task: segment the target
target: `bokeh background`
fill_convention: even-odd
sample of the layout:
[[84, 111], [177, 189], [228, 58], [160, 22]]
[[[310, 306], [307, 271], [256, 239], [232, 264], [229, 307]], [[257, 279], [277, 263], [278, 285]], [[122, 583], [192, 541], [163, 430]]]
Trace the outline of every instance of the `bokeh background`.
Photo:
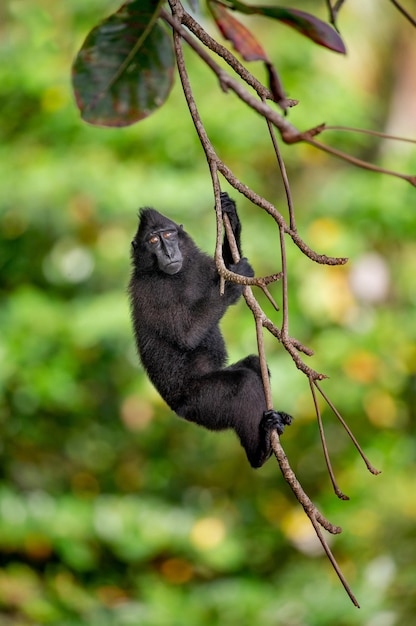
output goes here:
[[[0, 415], [1, 432], [0, 525], [0, 625], [10, 626], [44, 625], [75, 626], [253, 626], [389, 626], [413, 623], [416, 606], [415, 406], [416, 402], [416, 190], [403, 181], [360, 170], [303, 145], [283, 147], [295, 202], [298, 227], [305, 240], [319, 252], [350, 257], [346, 268], [317, 267], [288, 243], [291, 333], [317, 352], [310, 365], [331, 377], [322, 384], [382, 475], [371, 476], [329, 409], [323, 414], [336, 477], [351, 501], [341, 503], [333, 494], [324, 463], [307, 381], [275, 341], [266, 337], [275, 404], [297, 418], [282, 440], [292, 465], [307, 492], [333, 522], [342, 526], [345, 532], [331, 541], [332, 549], [363, 608], [354, 609], [317, 544], [307, 518], [285, 484], [273, 459], [259, 471], [251, 470], [233, 433], [214, 434], [174, 417], [146, 379], [135, 355], [126, 291], [130, 270], [129, 248], [140, 206], [152, 205], [184, 224], [202, 249], [213, 252], [215, 232], [212, 191], [204, 157], [194, 133], [178, 82], [165, 106], [147, 120], [125, 130], [87, 127], [79, 118], [70, 89], [70, 63], [90, 28], [119, 5], [111, 0], [76, 0], [54, 3], [44, 0], [7, 0], [0, 5]], [[376, 129], [416, 137], [416, 32], [389, 3], [349, 1], [341, 13], [340, 26], [349, 51], [346, 59], [315, 46], [284, 26], [260, 19], [250, 21], [278, 68], [290, 97], [301, 100], [289, 119], [302, 130], [323, 122]], [[199, 61], [188, 56], [193, 86], [204, 122], [219, 153], [243, 180], [285, 211], [284, 195], [264, 122], [222, 91]], [[245, 253], [260, 274], [279, 269], [278, 233], [263, 214], [239, 197]], [[416, 147], [355, 134], [333, 133], [326, 140], [359, 156], [405, 172], [416, 172]], [[255, 350], [255, 329], [243, 302], [230, 310], [222, 324], [232, 360]], [[325, 17], [325, 3], [299, 2], [292, 4]], [[253, 71], [263, 78], [262, 68], [252, 64]]]

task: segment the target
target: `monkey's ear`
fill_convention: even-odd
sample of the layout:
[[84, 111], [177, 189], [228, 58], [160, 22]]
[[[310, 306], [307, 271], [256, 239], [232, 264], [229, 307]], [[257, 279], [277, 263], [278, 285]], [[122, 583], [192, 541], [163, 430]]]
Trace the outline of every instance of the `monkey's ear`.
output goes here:
[[137, 249], [138, 245], [137, 241], [134, 238], [131, 243], [133, 249]]

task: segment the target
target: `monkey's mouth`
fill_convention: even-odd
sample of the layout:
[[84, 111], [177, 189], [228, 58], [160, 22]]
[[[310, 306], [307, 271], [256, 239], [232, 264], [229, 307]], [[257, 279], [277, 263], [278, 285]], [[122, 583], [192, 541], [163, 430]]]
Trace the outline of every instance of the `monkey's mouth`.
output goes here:
[[180, 261], [174, 261], [170, 263], [165, 267], [165, 272], [170, 275], [173, 275], [179, 272], [182, 266], [182, 262]]

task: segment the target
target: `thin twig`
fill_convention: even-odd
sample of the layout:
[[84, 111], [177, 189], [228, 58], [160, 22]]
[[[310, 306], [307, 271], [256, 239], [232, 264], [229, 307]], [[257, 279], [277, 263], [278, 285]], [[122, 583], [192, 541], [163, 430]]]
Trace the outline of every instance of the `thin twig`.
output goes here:
[[355, 606], [359, 608], [360, 606], [344, 576], [343, 575], [334, 556], [326, 540], [321, 531], [320, 526], [324, 528], [329, 532], [333, 534], [338, 534], [343, 530], [338, 526], [328, 525], [326, 520], [321, 515], [311, 500], [304, 493], [300, 484], [290, 467], [288, 460], [280, 443], [280, 439], [276, 431], [271, 432], [271, 442], [273, 450], [284, 478], [288, 483], [295, 494], [298, 500], [302, 505], [306, 513], [310, 520], [320, 542], [334, 569], [348, 595]]
[[288, 338], [289, 326], [289, 316], [288, 293], [288, 275], [287, 270], [286, 251], [284, 235], [284, 231], [281, 226], [279, 230], [281, 256], [282, 272], [283, 276], [282, 281], [282, 316], [281, 335], [283, 340], [286, 340]]
[[384, 139], [411, 143], [416, 144], [416, 139], [409, 138], [393, 135], [387, 134], [383, 132], [367, 129], [337, 125], [325, 125], [322, 131], [338, 131], [358, 133], [379, 137]]
[[315, 383], [313, 380], [309, 379], [310, 387], [315, 409], [322, 446], [325, 459], [328, 471], [333, 487], [335, 493], [340, 499], [345, 500], [349, 500], [349, 497], [344, 494], [339, 488], [337, 484], [330, 459], [325, 436], [321, 414], [314, 387]]
[[331, 4], [331, 0], [326, 0], [330, 15], [330, 22], [338, 32], [339, 30], [337, 24], [337, 19], [339, 11], [344, 3], [345, 0], [337, 0], [334, 5]]
[[395, 0], [391, 0], [392, 3], [412, 25], [416, 27], [416, 21], [404, 8], [400, 3]]
[[267, 409], [270, 410], [273, 408], [273, 402], [270, 384], [270, 379], [267, 365], [264, 342], [262, 319], [255, 317], [256, 335], [259, 358], [260, 362], [262, 379], [265, 397], [266, 405]]
[[[279, 311], [280, 309], [279, 305], [276, 303], [273, 297], [265, 285], [259, 285], [265, 295], [276, 311]], [[281, 279], [282, 275], [282, 272], [279, 273]]]
[[332, 5], [331, 0], [325, 0], [329, 14], [329, 20], [332, 25], [338, 30], [337, 28], [336, 19], [336, 15], [334, 9]]
[[314, 384], [328, 405], [332, 410], [346, 431], [370, 472], [375, 475], [381, 474], [381, 471], [376, 469], [370, 462], [364, 453], [357, 440], [341, 415], [332, 402], [329, 398], [321, 388], [316, 380], [314, 380]]
[[399, 178], [408, 182], [413, 186], [416, 187], [416, 175], [407, 175], [396, 171], [381, 167], [348, 154], [335, 148], [322, 143], [313, 139], [309, 139], [305, 138], [303, 141], [325, 152], [350, 163], [360, 168], [379, 173]]
[[325, 540], [323, 536], [322, 532], [319, 526], [314, 519], [311, 519], [312, 524], [320, 542], [324, 549], [326, 554], [330, 561], [334, 569], [344, 588], [354, 605], [358, 608], [361, 608], [349, 585], [337, 563], [330, 549], [328, 544]]
[[296, 225], [293, 201], [288, 177], [287, 172], [284, 161], [282, 157], [281, 152], [279, 147], [274, 129], [272, 124], [267, 118], [266, 121], [268, 128], [273, 147], [280, 171], [285, 191], [287, 203], [289, 214], [289, 219], [290, 227], [292, 231], [296, 231]]

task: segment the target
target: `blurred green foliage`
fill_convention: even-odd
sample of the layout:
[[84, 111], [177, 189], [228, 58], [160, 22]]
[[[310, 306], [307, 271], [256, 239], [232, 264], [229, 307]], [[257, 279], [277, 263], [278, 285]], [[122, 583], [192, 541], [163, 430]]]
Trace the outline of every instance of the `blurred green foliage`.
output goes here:
[[[329, 411], [323, 411], [328, 440], [340, 486], [352, 499], [341, 503], [333, 496], [325, 468], [307, 382], [272, 338], [266, 338], [276, 406], [296, 415], [295, 423], [284, 435], [284, 447], [304, 488], [333, 522], [343, 525], [344, 533], [332, 541], [333, 549], [363, 608], [353, 608], [317, 544], [307, 519], [282, 480], [274, 460], [255, 473], [249, 467], [233, 433], [212, 434], [174, 417], [145, 378], [135, 355], [126, 295], [129, 272], [129, 246], [140, 206], [153, 205], [184, 224], [204, 250], [214, 250], [213, 196], [203, 154], [193, 131], [178, 83], [164, 108], [142, 123], [124, 130], [95, 129], [80, 122], [71, 94], [69, 71], [75, 53], [89, 29], [118, 5], [114, 2], [93, 0], [51, 4], [45, 0], [10, 0], [0, 6], [0, 278], [0, 408], [1, 436], [0, 529], [0, 621], [1, 625], [118, 626], [248, 625], [281, 626], [388, 626], [411, 623], [416, 609], [415, 447], [416, 387], [415, 190], [400, 180], [364, 172], [303, 146], [284, 147], [301, 234], [317, 251], [351, 257], [346, 268], [316, 267], [289, 244], [291, 333], [317, 352], [311, 364], [331, 377], [323, 385], [382, 474], [372, 478]], [[256, 20], [256, 31], [278, 67], [290, 96], [301, 100], [289, 117], [301, 129], [323, 122], [415, 133], [409, 74], [405, 60], [416, 55], [414, 31], [391, 7], [350, 5], [339, 22], [350, 53], [345, 59], [313, 46], [283, 27]], [[241, 179], [284, 208], [284, 197], [264, 122], [220, 90], [200, 61], [189, 58], [193, 85], [207, 129], [218, 150]], [[278, 237], [266, 217], [240, 199], [246, 253], [260, 274], [278, 269]], [[357, 155], [409, 173], [416, 171], [416, 154], [412, 146], [335, 132], [331, 141]], [[241, 302], [223, 321], [231, 358], [239, 358], [255, 348], [253, 321]], [[311, 10], [315, 3], [299, 2], [299, 7]]]

